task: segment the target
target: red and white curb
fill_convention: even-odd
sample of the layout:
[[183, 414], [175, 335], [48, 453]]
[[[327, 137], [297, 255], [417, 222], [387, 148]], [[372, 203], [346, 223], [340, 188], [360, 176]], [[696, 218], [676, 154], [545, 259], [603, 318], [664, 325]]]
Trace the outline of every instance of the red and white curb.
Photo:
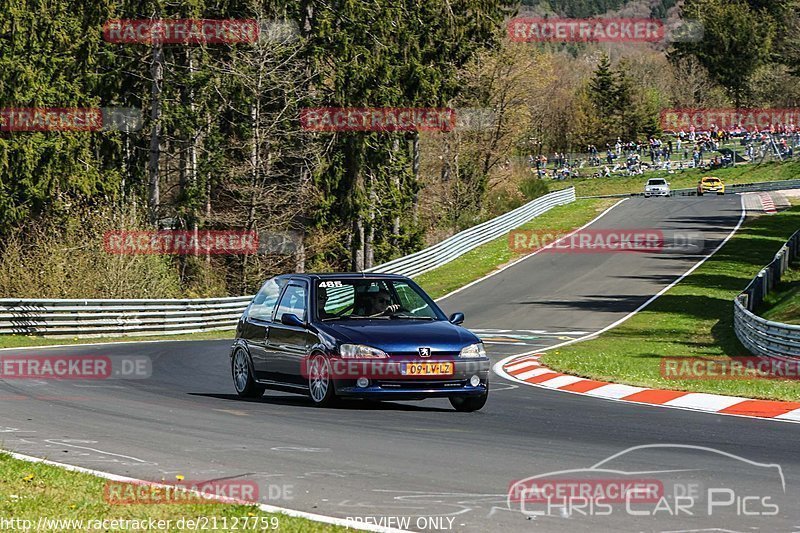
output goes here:
[[796, 423], [800, 422], [800, 402], [758, 400], [740, 397], [670, 390], [653, 389], [593, 380], [562, 373], [549, 369], [540, 362], [540, 357], [544, 354], [533, 354], [508, 358], [496, 369], [509, 379], [529, 385], [566, 392], [619, 401], [707, 412], [726, 415], [760, 418]]
[[774, 201], [772, 197], [769, 193], [760, 193], [759, 198], [764, 212], [770, 214], [776, 214], [777, 210]]

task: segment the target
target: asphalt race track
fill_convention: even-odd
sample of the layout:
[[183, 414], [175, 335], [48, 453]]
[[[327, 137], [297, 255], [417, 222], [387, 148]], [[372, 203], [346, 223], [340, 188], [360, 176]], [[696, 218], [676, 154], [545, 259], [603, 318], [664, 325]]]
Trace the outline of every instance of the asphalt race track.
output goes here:
[[[34, 350], [35, 354], [147, 355], [153, 360], [152, 379], [69, 382], [33, 381], [0, 381], [0, 435], [4, 449], [142, 479], [214, 479], [234, 476], [257, 481], [270, 504], [337, 517], [410, 517], [414, 529], [418, 517], [452, 517], [452, 529], [460, 531], [673, 531], [681, 530], [790, 531], [800, 527], [796, 497], [800, 483], [799, 425], [627, 404], [516, 385], [495, 376], [489, 402], [480, 413], [455, 413], [446, 400], [374, 404], [352, 401], [333, 409], [316, 409], [303, 397], [268, 391], [261, 401], [243, 401], [236, 398], [230, 376], [227, 341], [126, 344]], [[495, 362], [509, 354], [534, 350], [596, 331], [629, 313], [675, 279], [724, 238], [740, 219], [740, 197], [628, 199], [601, 218], [592, 228], [649, 228], [703, 233], [705, 250], [693, 254], [663, 253], [583, 254], [539, 253], [440, 302], [446, 312], [465, 311], [469, 327], [480, 331]], [[652, 518], [653, 505], [626, 510], [623, 503], [606, 516], [601, 511], [550, 509], [548, 516], [528, 516], [505, 500], [510, 484], [524, 478], [563, 470], [588, 468], [631, 447], [667, 443], [684, 447], [637, 449], [610, 460], [604, 468], [635, 474], [638, 479], [662, 479], [667, 493], [722, 487], [709, 514], [708, 503], [675, 513], [674, 498]], [[574, 471], [559, 476], [574, 479], [588, 476]], [[731, 456], [693, 447], [714, 448]]]

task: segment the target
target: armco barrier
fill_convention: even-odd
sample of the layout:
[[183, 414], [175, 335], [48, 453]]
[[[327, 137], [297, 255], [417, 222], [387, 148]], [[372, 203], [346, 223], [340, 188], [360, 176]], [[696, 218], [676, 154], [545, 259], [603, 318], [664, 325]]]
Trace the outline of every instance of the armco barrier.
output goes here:
[[754, 313], [762, 303], [767, 294], [780, 282], [782, 275], [800, 255], [800, 230], [790, 237], [788, 241], [779, 251], [772, 262], [759, 272], [746, 288], [734, 301], [734, 329], [737, 336], [744, 346], [753, 354], [768, 357], [800, 357], [800, 326], [769, 321]]
[[[239, 318], [253, 296], [228, 298], [140, 300], [111, 299], [0, 299], [0, 334], [39, 334], [51, 336], [150, 335], [188, 333], [208, 330], [225, 330], [234, 329]], [[504, 234], [556, 206], [575, 201], [575, 191], [573, 187], [545, 195], [505, 214], [461, 232], [435, 245], [410, 255], [370, 268], [367, 272], [395, 273], [413, 277], [438, 267]]]
[[412, 277], [420, 275], [444, 264], [462, 255], [479, 246], [497, 238], [554, 207], [572, 202], [576, 199], [574, 186], [566, 189], [547, 194], [505, 214], [458, 233], [430, 247], [404, 257], [399, 258], [366, 270], [368, 272], [392, 273]]
[[71, 299], [0, 299], [0, 334], [35, 334], [80, 336], [119, 335], [147, 335], [188, 333], [209, 330], [232, 329], [252, 297], [241, 297], [202, 299], [89, 299], [85, 300]]

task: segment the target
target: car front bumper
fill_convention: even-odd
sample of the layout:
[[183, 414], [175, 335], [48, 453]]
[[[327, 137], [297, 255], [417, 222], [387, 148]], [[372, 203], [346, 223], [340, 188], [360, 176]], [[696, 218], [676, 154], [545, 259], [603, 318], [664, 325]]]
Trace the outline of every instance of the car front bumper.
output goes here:
[[[406, 362], [390, 363], [391, 370], [380, 375], [364, 376], [369, 381], [366, 387], [358, 387], [356, 376], [350, 376], [346, 379], [334, 379], [334, 385], [337, 395], [345, 397], [356, 397], [378, 399], [420, 399], [436, 397], [451, 397], [455, 396], [472, 397], [485, 395], [488, 390], [488, 382], [491, 365], [489, 358], [481, 359], [454, 361], [454, 371], [452, 375], [442, 376], [401, 376], [401, 368]], [[480, 383], [474, 387], [470, 381], [473, 376], [478, 376]], [[406, 361], [417, 363], [421, 361]], [[434, 360], [425, 362], [439, 362]]]
[[647, 190], [643, 193], [646, 197], [653, 196], [670, 196], [670, 191], [668, 190]]

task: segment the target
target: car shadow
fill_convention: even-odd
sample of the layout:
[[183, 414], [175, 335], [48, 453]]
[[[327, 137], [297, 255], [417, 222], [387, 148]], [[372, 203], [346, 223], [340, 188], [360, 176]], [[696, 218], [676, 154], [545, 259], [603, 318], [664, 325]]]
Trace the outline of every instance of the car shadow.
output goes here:
[[[388, 410], [393, 411], [450, 412], [454, 409], [433, 407], [388, 401], [374, 401], [355, 399], [340, 399], [326, 409], [374, 411]], [[252, 399], [242, 398], [235, 394], [203, 393], [187, 393], [191, 395], [240, 402], [270, 404], [312, 409], [319, 409], [312, 404], [310, 399], [302, 395], [275, 395], [265, 394], [262, 398]]]

